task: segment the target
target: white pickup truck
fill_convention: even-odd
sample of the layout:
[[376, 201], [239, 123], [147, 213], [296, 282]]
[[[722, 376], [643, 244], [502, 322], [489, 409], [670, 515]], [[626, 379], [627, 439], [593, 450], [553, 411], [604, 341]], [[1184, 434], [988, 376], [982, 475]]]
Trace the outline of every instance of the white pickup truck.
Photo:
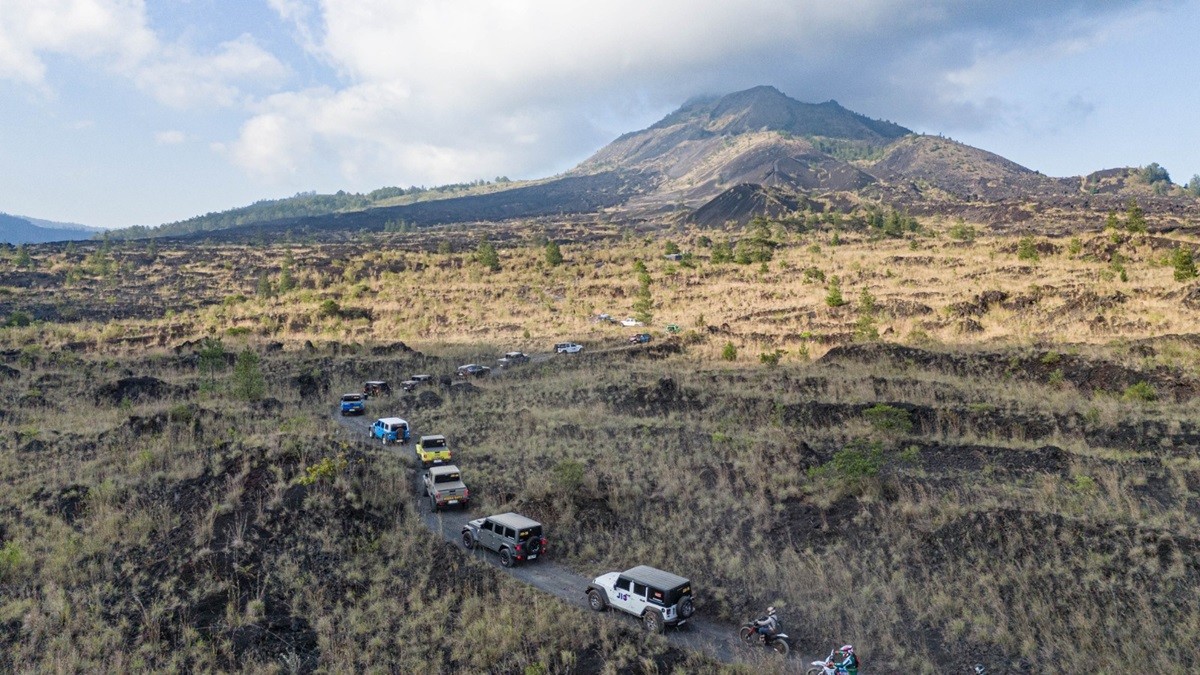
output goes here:
[[461, 473], [458, 467], [453, 465], [432, 466], [424, 472], [423, 477], [425, 492], [430, 500], [430, 509], [435, 512], [446, 506], [456, 506], [467, 507], [469, 503], [469, 491], [461, 479]]

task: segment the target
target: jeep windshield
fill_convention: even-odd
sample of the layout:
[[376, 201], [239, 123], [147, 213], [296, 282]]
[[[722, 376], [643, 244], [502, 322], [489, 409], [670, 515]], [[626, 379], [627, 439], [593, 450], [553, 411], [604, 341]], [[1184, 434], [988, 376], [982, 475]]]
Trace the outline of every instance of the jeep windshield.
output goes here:
[[358, 402], [362, 400], [361, 395], [353, 394], [343, 395], [342, 400], [344, 402]]
[[422, 446], [426, 449], [438, 449], [446, 447], [446, 440], [443, 438], [428, 438], [423, 440]]

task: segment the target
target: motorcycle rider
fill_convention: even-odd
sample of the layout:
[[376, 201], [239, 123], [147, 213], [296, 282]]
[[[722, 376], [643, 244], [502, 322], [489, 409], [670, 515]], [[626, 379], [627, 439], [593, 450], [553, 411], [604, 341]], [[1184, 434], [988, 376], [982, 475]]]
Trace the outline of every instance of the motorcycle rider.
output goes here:
[[839, 651], [844, 658], [843, 660], [834, 664], [839, 674], [854, 675], [858, 675], [859, 662], [855, 653], [854, 646], [847, 644], [841, 647]]
[[776, 614], [776, 610], [773, 606], [769, 606], [766, 611], [766, 615], [754, 622], [761, 641], [766, 642], [779, 631], [780, 623]]

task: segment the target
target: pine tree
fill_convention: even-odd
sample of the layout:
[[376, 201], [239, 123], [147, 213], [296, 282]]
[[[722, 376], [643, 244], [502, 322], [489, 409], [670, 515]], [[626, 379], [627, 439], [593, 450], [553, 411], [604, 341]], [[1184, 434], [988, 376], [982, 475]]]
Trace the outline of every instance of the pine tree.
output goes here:
[[546, 263], [553, 267], [561, 265], [563, 261], [563, 256], [560, 248], [556, 241], [551, 240], [546, 243], [545, 248]]

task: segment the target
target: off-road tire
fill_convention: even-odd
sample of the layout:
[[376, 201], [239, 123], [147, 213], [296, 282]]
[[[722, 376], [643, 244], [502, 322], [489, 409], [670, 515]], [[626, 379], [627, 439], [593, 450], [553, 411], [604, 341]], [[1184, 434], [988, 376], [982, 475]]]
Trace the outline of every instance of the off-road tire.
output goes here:
[[594, 589], [588, 591], [588, 604], [591, 609], [598, 612], [604, 611], [607, 607], [607, 603], [598, 591]]
[[678, 602], [678, 614], [681, 619], [689, 619], [695, 612], [693, 601], [691, 597], [685, 597]]
[[825, 669], [818, 667], [811, 667], [805, 671], [805, 675], [822, 675]]
[[739, 630], [739, 634], [742, 640], [749, 643], [755, 632], [753, 628], [749, 626], [744, 626]]
[[510, 549], [504, 547], [500, 552], [500, 561], [502, 566], [508, 568], [513, 567], [516, 562]]
[[528, 553], [535, 555], [540, 555], [542, 552], [542, 546], [540, 538], [531, 538], [525, 541], [528, 548]]
[[469, 550], [473, 550], [476, 545], [474, 538], [469, 531], [462, 534], [462, 542], [465, 549]]
[[771, 641], [770, 646], [781, 656], [785, 657], [789, 654], [790, 648], [786, 640], [776, 638]]
[[651, 610], [647, 610], [642, 617], [643, 627], [647, 632], [656, 633], [662, 633], [664, 629], [664, 624], [662, 616], [657, 611]]

